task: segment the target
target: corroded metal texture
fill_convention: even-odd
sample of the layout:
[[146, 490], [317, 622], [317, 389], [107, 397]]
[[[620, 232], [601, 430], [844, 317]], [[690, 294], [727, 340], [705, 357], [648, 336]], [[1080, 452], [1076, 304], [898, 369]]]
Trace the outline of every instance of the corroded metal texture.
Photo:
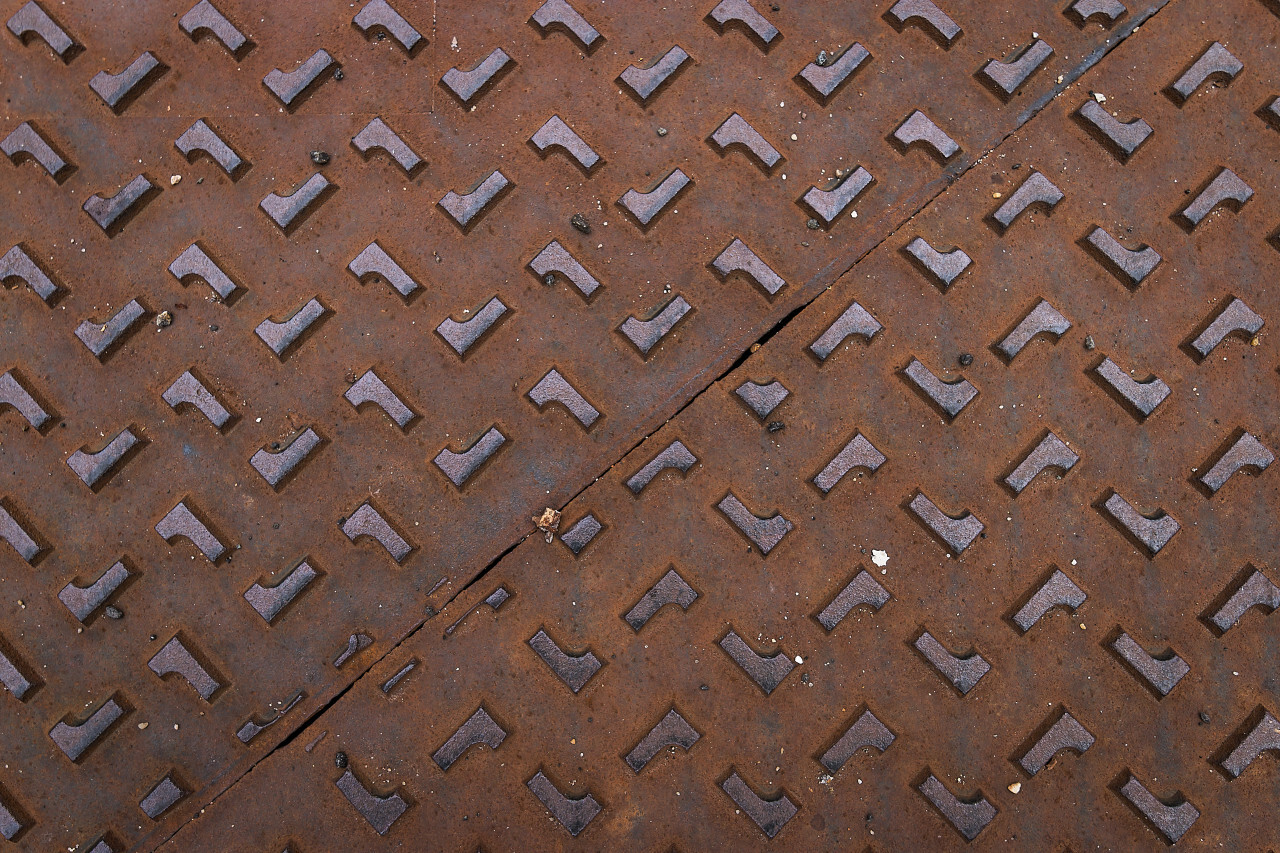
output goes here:
[[[364, 849], [597, 849], [1164, 849], [1167, 843], [1228, 850], [1277, 847], [1274, 646], [1267, 627], [1280, 598], [1275, 566], [1277, 363], [1265, 323], [1279, 312], [1274, 119], [1267, 116], [1279, 85], [1268, 69], [1280, 17], [1265, 3], [1177, 0], [1057, 99], [570, 503], [554, 536], [527, 538], [173, 838], [166, 849], [326, 850], [337, 837]], [[973, 64], [962, 83], [992, 103], [1016, 102], [1063, 54], [1047, 22], [1013, 49]], [[902, 0], [865, 23], [957, 51], [983, 30], [962, 8]], [[665, 44], [634, 65], [626, 98], [659, 105], [700, 66], [662, 58]], [[726, 1], [707, 25], [774, 60], [796, 43], [784, 12], [762, 12], [782, 38], [753, 18], [734, 28]], [[1134, 11], [1083, 1], [1044, 12], [1088, 31], [1125, 22]], [[607, 425], [612, 409], [576, 368], [562, 366], [538, 395], [581, 393]], [[917, 106], [968, 154], [979, 147], [916, 103], [886, 124], [880, 142], [897, 156], [905, 117]], [[676, 164], [665, 163], [647, 184], [621, 179], [617, 193], [659, 191]], [[831, 48], [799, 86], [810, 87], [849, 52]], [[694, 183], [673, 204], [684, 212], [706, 183], [695, 167], [678, 164]], [[743, 237], [753, 253], [787, 281], [786, 261]], [[800, 206], [802, 216], [834, 210], [844, 199], [826, 195]], [[846, 214], [808, 229], [820, 241], [845, 226]], [[593, 19], [605, 43], [588, 56], [608, 55], [617, 28]], [[751, 123], [789, 162], [796, 153]], [[609, 169], [626, 159], [594, 145]], [[574, 253], [608, 293], [608, 277]], [[832, 106], [853, 90], [832, 88]]]
[[[5, 75], [3, 305], [0, 315], [0, 537], [7, 612], [0, 624], [12, 707], [0, 727], [18, 773], [0, 772], [7, 831], [30, 848], [154, 846], [173, 832], [530, 531], [529, 519], [570, 500], [734, 363], [750, 345], [809, 300], [1161, 6], [1149, 1], [1112, 24], [1080, 26], [1062, 11], [956, 2], [943, 16], [932, 4], [775, 4], [359, 3], [139, 2], [121, 6], [14, 0], [0, 48]], [[1034, 38], [1052, 44], [1052, 54], [999, 96], [973, 76], [995, 58], [1010, 59]], [[789, 535], [790, 521], [752, 522], [752, 498], [724, 493], [716, 501], [764, 549]], [[564, 541], [579, 552], [612, 521], [579, 517], [564, 525]], [[356, 803], [360, 768], [342, 790]], [[552, 775], [534, 793], [554, 803]], [[547, 656], [564, 635], [549, 628]]]

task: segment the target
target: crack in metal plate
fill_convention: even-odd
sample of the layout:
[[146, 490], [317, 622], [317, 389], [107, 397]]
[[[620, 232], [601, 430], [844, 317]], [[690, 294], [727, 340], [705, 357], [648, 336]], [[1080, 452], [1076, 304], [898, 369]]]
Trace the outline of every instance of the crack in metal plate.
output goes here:
[[[1173, 843], [1241, 849], [1273, 847], [1275, 704], [1266, 627], [1280, 596], [1272, 554], [1280, 495], [1271, 471], [1278, 373], [1264, 324], [1280, 307], [1267, 285], [1278, 273], [1271, 105], [1277, 84], [1266, 68], [1280, 19], [1264, 2], [1177, 0], [852, 269], [565, 507], [556, 535], [529, 537], [380, 662], [333, 705], [178, 832], [167, 849], [326, 849], [334, 837], [385, 850], [429, 838], [454, 849], [751, 849], [772, 842], [793, 849], [1161, 849]], [[865, 25], [955, 51], [982, 30], [956, 7], [904, 1]], [[1017, 101], [1017, 69], [1044, 74], [1062, 54], [1055, 30], [1044, 22], [997, 57], [1003, 68], [974, 63], [963, 84], [999, 104], [980, 68]], [[772, 60], [797, 41], [785, 16], [765, 14], [784, 36], [775, 44], [751, 24], [714, 26]], [[656, 67], [670, 79], [630, 95], [659, 108], [700, 66]], [[1111, 24], [1115, 4], [1074, 3], [1061, 18], [1071, 27]], [[578, 386], [568, 364], [557, 373], [609, 421], [610, 403]], [[1089, 103], [1129, 128], [1139, 119], [1153, 130], [1133, 145]], [[477, 448], [491, 418], [448, 446], [457, 455]], [[657, 190], [671, 169], [659, 165], [648, 184], [622, 180], [620, 192]], [[784, 280], [790, 250], [773, 255], [742, 238]], [[673, 203], [685, 213], [706, 180], [682, 164], [694, 187]], [[607, 55], [616, 27], [592, 21], [606, 40], [590, 57]], [[610, 283], [586, 256], [578, 259], [607, 289]], [[627, 159], [598, 148], [608, 168]], [[393, 516], [377, 494], [366, 505]]]
[[[1273, 368], [1251, 342], [1275, 308], [1260, 282], [1273, 275], [1266, 77], [1263, 44], [1278, 22], [1265, 6], [1239, 0], [1242, 21], [1181, 2], [1130, 35], [1159, 8], [995, 8], [978, 3], [633, 5], [365, 3], [259, 7], [225, 0], [178, 13], [147, 2], [126, 10], [16, 3], [0, 55], [18, 73], [7, 107], [5, 183], [12, 187], [0, 331], [3, 576], [10, 608], [0, 627], [12, 712], [0, 729], [26, 772], [0, 775], [5, 834], [32, 848], [154, 849], [230, 785], [233, 791], [173, 840], [180, 849], [221, 849], [238, 832], [252, 848], [322, 849], [336, 836], [396, 844], [430, 833], [487, 849], [583, 843], [748, 847], [762, 840], [920, 845], [1001, 835], [1087, 845], [1003, 789], [1056, 742], [1083, 744], [1060, 707], [1097, 741], [1074, 793], [1105, 813], [1120, 847], [1199, 831], [1228, 811], [1174, 756], [1113, 751], [1130, 701], [1175, 707], [1193, 693], [1220, 727], [1265, 705], [1206, 689], [1208, 644], [1267, 588], [1263, 527], [1231, 494], [1253, 486], [1255, 508], [1276, 506], [1260, 474], [1270, 463]], [[1051, 685], [1023, 678], [1013, 622], [1056, 565], [1083, 595], [1080, 664]], [[1239, 564], [1238, 586], [1192, 579], [1213, 614], [1185, 626], [1187, 600], [1125, 583], [1198, 549]], [[566, 508], [563, 526], [527, 539], [471, 587], [548, 506]], [[1229, 743], [1223, 771], [1254, 785], [1247, 758], [1267, 733]], [[1130, 36], [1087, 80], [1103, 106], [1133, 105], [1109, 123], [1072, 82]], [[1035, 736], [1049, 745], [992, 758], [991, 743]], [[877, 800], [822, 799], [855, 776]], [[757, 340], [786, 320], [759, 352], [716, 381]], [[964, 180], [902, 229], [897, 227], [966, 171]], [[490, 761], [486, 782], [454, 781]], [[298, 728], [378, 664], [306, 730]]]

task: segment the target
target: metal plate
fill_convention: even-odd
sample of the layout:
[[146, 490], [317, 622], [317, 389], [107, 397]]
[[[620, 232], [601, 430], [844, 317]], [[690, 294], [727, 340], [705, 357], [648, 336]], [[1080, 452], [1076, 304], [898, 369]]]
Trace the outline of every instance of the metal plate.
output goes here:
[[[1266, 849], [1279, 843], [1270, 813], [1280, 791], [1272, 756], [1274, 716], [1275, 476], [1277, 365], [1266, 327], [1231, 303], [1238, 298], [1262, 321], [1277, 316], [1275, 130], [1265, 113], [1278, 91], [1268, 68], [1280, 21], [1263, 3], [1175, 2], [1063, 96], [564, 509], [565, 528], [590, 515], [604, 527], [576, 554], [561, 541], [526, 540], [298, 735], [177, 835], [171, 849], [327, 850], [338, 837], [371, 849], [667, 849], [790, 849], [939, 849], [982, 848], [1157, 850], [1174, 841], [1199, 848]], [[1155, 130], [1126, 160], [1077, 111], [1091, 101], [1125, 123], [1141, 117]], [[1149, 245], [1162, 259], [1137, 285], [1086, 239], [1100, 226], [1133, 251]], [[905, 251], [915, 239], [969, 256], [969, 268], [945, 288]], [[1216, 40], [1243, 66], [1205, 78], [1189, 98], [1166, 93]], [[1246, 202], [1212, 206], [1203, 194], [1225, 167], [1253, 191]], [[770, 409], [768, 391], [739, 395], [745, 384], [778, 381], [789, 393]], [[831, 464], [847, 451], [862, 464], [834, 483]], [[841, 320], [864, 335], [829, 337]]]
[[[185, 10], [166, 5], [14, 4], [0, 51], [6, 73], [5, 153], [7, 285], [0, 322], [0, 367], [50, 416], [36, 429], [12, 410], [0, 416], [3, 503], [15, 548], [3, 547], [5, 653], [36, 687], [13, 702], [0, 730], [12, 751], [1, 794], [30, 849], [73, 848], [104, 835], [112, 849], [154, 846], [285, 738], [529, 531], [531, 516], [565, 503], [724, 371], [756, 340], [806, 302], [1157, 8], [1135, 8], [1112, 26], [1080, 26], [1057, 9], [951, 5], [965, 33], [951, 42], [918, 20], [890, 21], [883, 4], [783, 4], [763, 12], [782, 34], [767, 40], [698, 6], [623, 5], [582, 8], [602, 41], [529, 22], [540, 4], [396, 4], [395, 19], [384, 5], [218, 3]], [[1037, 36], [1057, 51], [1010, 97], [974, 77], [994, 57], [1008, 59]], [[647, 100], [626, 92], [618, 76], [676, 45], [693, 58]], [[839, 69], [855, 39], [871, 54], [841, 88], [821, 97], [797, 76], [825, 50]], [[806, 191], [859, 164], [875, 181], [850, 207], [802, 206]], [[589, 299], [562, 273], [550, 287], [529, 266], [554, 239], [600, 283]], [[906, 147], [891, 136], [916, 109], [932, 117], [961, 150], [949, 156]], [[114, 722], [83, 751], [59, 749], [49, 733], [105, 709]], [[736, 111], [780, 154], [751, 153], [710, 140]], [[650, 349], [635, 327], [678, 295], [693, 309]], [[737, 237], [786, 283], [713, 268]], [[692, 184], [653, 216], [628, 190], [646, 191], [677, 168]], [[534, 143], [557, 114], [601, 159]], [[583, 398], [567, 407], [530, 400], [553, 369]], [[496, 312], [495, 297], [507, 309], [483, 337], [441, 324]], [[451, 459], [479, 441], [492, 457]], [[570, 226], [575, 212], [589, 219], [590, 235]]]

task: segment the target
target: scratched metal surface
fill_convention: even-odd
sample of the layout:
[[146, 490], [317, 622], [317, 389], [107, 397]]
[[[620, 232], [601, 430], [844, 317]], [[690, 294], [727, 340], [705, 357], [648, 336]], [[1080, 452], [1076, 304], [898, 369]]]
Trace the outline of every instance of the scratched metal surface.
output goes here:
[[[0, 733], [10, 750], [0, 798], [14, 819], [4, 830], [27, 849], [154, 846], [297, 728], [531, 529], [530, 516], [565, 503], [730, 366], [755, 340], [801, 306], [1160, 5], [1136, 6], [1114, 23], [1081, 25], [1055, 6], [946, 4], [962, 35], [935, 15], [895, 20], [886, 3], [760, 5], [767, 24], [717, 23], [709, 4], [583, 4], [590, 29], [538, 25], [540, 3], [186, 4], [14, 3], [5, 6], [0, 61], [4, 77], [4, 277], [0, 345], [6, 407], [0, 416], [3, 617], [0, 627], [11, 689]], [[629, 65], [645, 66], [676, 44], [692, 58], [649, 98]], [[529, 265], [555, 240], [600, 284], [567, 267], [548, 285]], [[717, 129], [736, 112], [769, 146], [718, 148]], [[638, 197], [678, 168], [691, 184], [665, 206]], [[692, 308], [668, 334], [644, 322], [678, 297]], [[833, 195], [799, 199], [839, 171], [855, 170]], [[916, 110], [947, 134], [906, 149], [907, 130], [929, 132]], [[1015, 58], [1037, 38], [1055, 51], [1041, 64]], [[874, 181], [846, 206], [858, 167]], [[558, 114], [590, 150], [547, 122]], [[567, 147], [537, 150], [540, 131]], [[499, 307], [507, 309], [483, 337], [478, 329]], [[576, 212], [587, 217], [590, 235], [569, 224]]]
[[[337, 838], [363, 849], [1032, 849], [1043, 850], [1275, 849], [1277, 777], [1275, 582], [1277, 360], [1266, 321], [1278, 316], [1277, 193], [1274, 59], [1280, 19], [1262, 3], [1174, 2], [1089, 74], [567, 507], [562, 531], [589, 515], [603, 526], [576, 554], [563, 542], [529, 538], [176, 836], [168, 849], [328, 850]], [[905, 251], [919, 237], [940, 251], [963, 250], [971, 263], [944, 287], [961, 258], [917, 264]]]

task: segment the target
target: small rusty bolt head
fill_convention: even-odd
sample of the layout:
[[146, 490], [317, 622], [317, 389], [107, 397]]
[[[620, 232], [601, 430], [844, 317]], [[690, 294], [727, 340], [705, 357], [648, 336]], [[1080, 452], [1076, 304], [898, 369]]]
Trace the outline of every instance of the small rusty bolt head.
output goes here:
[[973, 354], [963, 353], [958, 358], [959, 365], [967, 367], [972, 364], [974, 360]]
[[314, 164], [321, 166], [329, 164], [331, 160], [331, 156], [327, 153], [319, 150], [315, 150], [310, 153], [310, 158]]
[[575, 213], [570, 220], [571, 225], [577, 230], [583, 234], [587, 234], [591, 233], [591, 227], [583, 214], [579, 213]]
[[336, 767], [340, 769], [345, 769], [348, 765], [348, 757], [345, 752], [340, 751], [335, 754], [334, 762]]

